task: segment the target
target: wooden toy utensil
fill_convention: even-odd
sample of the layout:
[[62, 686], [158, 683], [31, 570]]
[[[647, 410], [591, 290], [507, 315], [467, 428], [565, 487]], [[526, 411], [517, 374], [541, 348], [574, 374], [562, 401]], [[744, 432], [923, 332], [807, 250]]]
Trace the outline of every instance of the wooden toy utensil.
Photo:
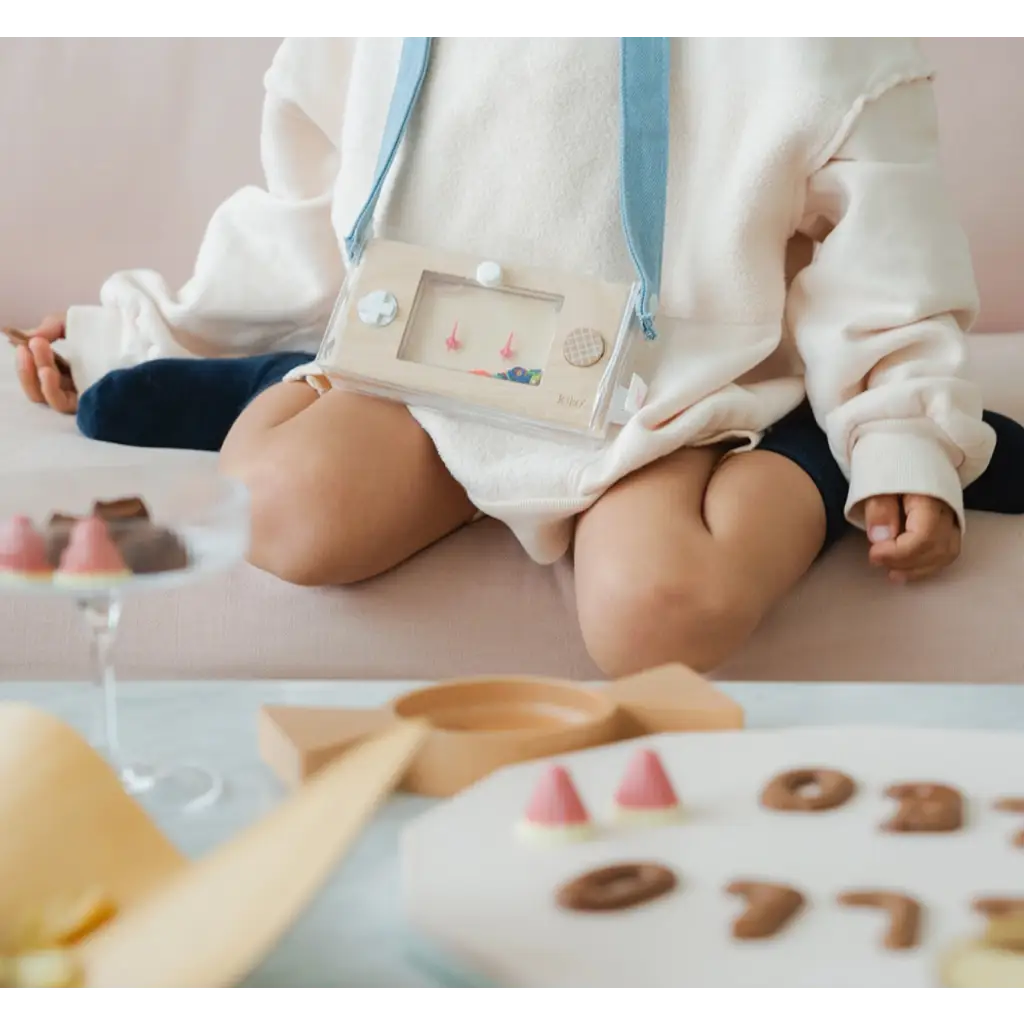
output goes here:
[[400, 784], [404, 790], [434, 797], [450, 797], [500, 767], [658, 732], [734, 729], [743, 728], [743, 709], [701, 677], [682, 665], [668, 665], [599, 687], [541, 678], [501, 676], [454, 681], [413, 691], [377, 711], [266, 705], [260, 711], [259, 740], [262, 758], [283, 781], [294, 786], [348, 749], [360, 737], [378, 731], [397, 720], [424, 719], [430, 724], [428, 734]]
[[88, 978], [97, 986], [171, 986], [208, 987], [236, 981], [266, 954], [360, 832], [374, 810], [392, 790], [427, 733], [424, 723], [411, 720], [393, 725], [332, 764], [268, 817], [171, 880], [165, 887], [88, 941], [83, 951]]
[[77, 733], [65, 724], [30, 705], [0, 703], [0, 820], [4, 835], [0, 847], [0, 923], [23, 922], [49, 905], [74, 903], [86, 893], [98, 889], [120, 909], [144, 898], [186, 866], [185, 860], [136, 803], [126, 795], [114, 771]]
[[70, 728], [33, 708], [0, 705], [0, 820], [11, 824], [0, 850], [0, 920], [18, 920], [57, 900], [78, 898], [84, 891], [102, 891], [116, 906], [116, 916], [77, 946], [88, 987], [215, 987], [235, 983], [260, 960], [294, 919], [399, 779], [428, 732], [425, 723], [412, 719], [398, 722], [353, 747], [268, 816], [200, 861], [186, 862], [122, 788], [110, 767]]

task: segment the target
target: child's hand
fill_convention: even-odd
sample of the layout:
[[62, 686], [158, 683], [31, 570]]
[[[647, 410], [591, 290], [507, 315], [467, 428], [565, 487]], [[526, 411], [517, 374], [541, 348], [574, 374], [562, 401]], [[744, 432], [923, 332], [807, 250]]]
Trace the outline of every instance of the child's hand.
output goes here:
[[77, 409], [77, 391], [66, 362], [53, 352], [52, 343], [64, 337], [65, 321], [64, 316], [49, 316], [38, 327], [26, 332], [10, 332], [11, 340], [17, 345], [15, 354], [18, 377], [26, 396], [35, 403], [44, 404], [57, 411], [66, 414], [74, 414]]
[[878, 496], [868, 499], [865, 508], [865, 522], [868, 538], [871, 543], [869, 557], [871, 564], [887, 569], [890, 581], [901, 583], [922, 579], [951, 564], [960, 554], [961, 532], [953, 511], [945, 502], [928, 496], [911, 494]]

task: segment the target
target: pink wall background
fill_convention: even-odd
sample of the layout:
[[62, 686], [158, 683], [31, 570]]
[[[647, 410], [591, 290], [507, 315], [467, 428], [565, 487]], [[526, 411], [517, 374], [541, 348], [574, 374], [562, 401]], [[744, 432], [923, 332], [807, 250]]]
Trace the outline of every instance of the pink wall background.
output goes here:
[[982, 316], [978, 330], [999, 331], [1024, 329], [1024, 39], [1019, 38], [923, 39], [923, 45], [937, 67], [936, 89], [940, 108], [942, 139], [947, 177], [971, 241], [982, 299]]
[[[238, 185], [259, 180], [258, 129], [262, 74], [277, 43], [273, 40], [205, 39], [95, 40], [68, 39], [0, 39], [0, 129], [5, 151], [0, 166], [0, 321], [29, 324], [45, 311], [93, 299], [103, 278], [115, 268], [156, 265], [177, 282], [187, 277], [201, 232], [215, 204]], [[1024, 39], [928, 39], [923, 43], [939, 68], [938, 86], [949, 180], [971, 238], [985, 307], [979, 330], [1024, 329], [1024, 183], [1024, 87], [1019, 82], [1024, 60]]]

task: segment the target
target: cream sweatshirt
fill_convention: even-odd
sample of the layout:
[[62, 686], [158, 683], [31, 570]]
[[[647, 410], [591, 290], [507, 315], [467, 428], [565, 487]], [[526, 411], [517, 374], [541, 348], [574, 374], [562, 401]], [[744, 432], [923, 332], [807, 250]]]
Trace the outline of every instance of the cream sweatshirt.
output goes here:
[[[936, 117], [928, 67], [913, 42], [899, 39], [675, 39], [673, 47], [669, 191], [657, 354], [646, 405], [601, 448], [544, 440], [428, 409], [411, 410], [480, 511], [509, 523], [533, 559], [550, 563], [568, 550], [574, 516], [594, 503], [617, 479], [681, 447], [737, 439], [741, 448], [756, 445], [764, 430], [808, 396], [850, 485], [846, 515], [860, 526], [863, 501], [872, 495], [918, 493], [942, 499], [963, 519], [962, 488], [983, 472], [994, 446], [977, 388], [964, 377], [964, 333], [975, 316], [976, 295], [967, 243], [947, 200], [937, 160]], [[64, 351], [80, 391], [111, 369], [162, 356], [231, 355], [300, 348], [315, 352], [345, 274], [342, 242], [370, 188], [400, 51], [399, 39], [287, 39], [267, 75], [261, 146], [267, 186], [242, 188], [213, 213], [191, 279], [177, 292], [154, 270], [119, 272], [103, 285], [99, 305], [69, 311]], [[377, 232], [386, 237], [506, 261], [632, 280], [618, 206], [618, 49], [616, 39], [440, 39], [409, 136], [378, 207]], [[787, 246], [797, 232], [817, 243], [810, 264], [787, 276]]]

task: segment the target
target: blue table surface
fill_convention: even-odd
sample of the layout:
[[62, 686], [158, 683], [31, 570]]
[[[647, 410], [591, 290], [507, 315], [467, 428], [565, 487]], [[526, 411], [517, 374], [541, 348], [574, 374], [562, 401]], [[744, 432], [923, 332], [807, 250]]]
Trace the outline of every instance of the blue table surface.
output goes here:
[[[268, 812], [281, 798], [282, 790], [258, 758], [255, 742], [256, 713], [263, 703], [373, 707], [420, 683], [358, 682], [175, 682], [171, 683], [134, 683], [121, 687], [122, 738], [128, 753], [154, 760], [199, 760], [223, 774], [229, 783], [226, 795], [214, 809], [191, 815], [157, 815], [159, 824], [187, 856], [200, 856]], [[415, 936], [404, 923], [401, 905], [397, 845], [402, 826], [431, 804], [428, 800], [399, 794], [386, 804], [315, 900], [246, 984], [264, 987], [430, 987], [478, 983]], [[1024, 686], [992, 685], [721, 683], [720, 688], [744, 706], [749, 728], [867, 724], [930, 727], [1024, 729]], [[30, 701], [88, 733], [96, 707], [94, 690], [83, 683], [0, 683], [0, 700]]]

